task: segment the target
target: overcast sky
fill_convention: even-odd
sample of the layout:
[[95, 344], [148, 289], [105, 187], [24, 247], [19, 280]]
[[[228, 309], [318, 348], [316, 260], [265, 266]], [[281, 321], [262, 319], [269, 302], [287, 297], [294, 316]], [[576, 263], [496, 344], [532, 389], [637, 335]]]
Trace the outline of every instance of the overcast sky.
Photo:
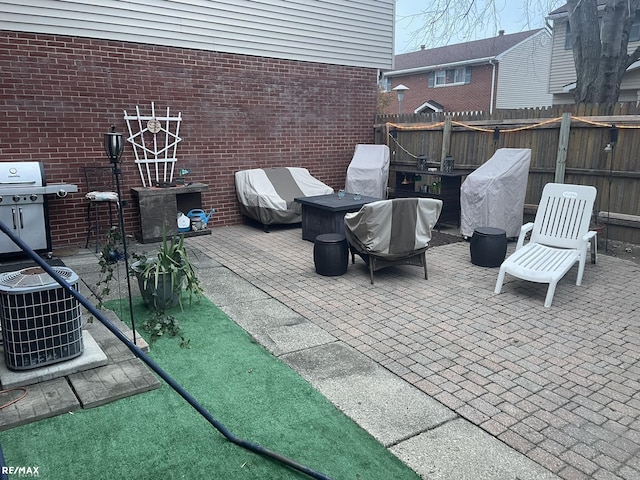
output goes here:
[[[488, 38], [497, 34], [497, 30], [503, 29], [507, 33], [515, 33], [531, 29], [543, 27], [545, 23], [544, 15], [538, 15], [527, 25], [523, 12], [524, 5], [526, 0], [495, 0], [499, 15], [500, 22], [496, 30], [491, 26], [487, 27], [484, 31], [480, 30], [474, 32], [471, 38], [460, 38], [451, 40], [448, 44], [453, 44], [476, 39]], [[420, 27], [419, 22], [411, 23], [407, 16], [422, 11], [429, 2], [424, 0], [397, 0], [396, 9], [395, 53], [404, 53], [418, 50], [420, 45], [409, 44], [409, 35]], [[567, 2], [559, 1], [558, 6]], [[442, 45], [432, 44], [433, 47]]]

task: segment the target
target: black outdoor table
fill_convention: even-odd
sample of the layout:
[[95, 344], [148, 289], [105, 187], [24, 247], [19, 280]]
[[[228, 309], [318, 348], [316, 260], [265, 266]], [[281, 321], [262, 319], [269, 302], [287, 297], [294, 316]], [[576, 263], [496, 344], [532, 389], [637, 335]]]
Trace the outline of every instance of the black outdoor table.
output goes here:
[[302, 239], [314, 242], [318, 235], [328, 233], [335, 233], [344, 234], [344, 217], [345, 213], [359, 211], [363, 205], [384, 199], [366, 196], [360, 196], [359, 200], [354, 200], [354, 193], [345, 193], [344, 198], [339, 198], [337, 194], [333, 194], [316, 196], [295, 198], [294, 201], [302, 205]]

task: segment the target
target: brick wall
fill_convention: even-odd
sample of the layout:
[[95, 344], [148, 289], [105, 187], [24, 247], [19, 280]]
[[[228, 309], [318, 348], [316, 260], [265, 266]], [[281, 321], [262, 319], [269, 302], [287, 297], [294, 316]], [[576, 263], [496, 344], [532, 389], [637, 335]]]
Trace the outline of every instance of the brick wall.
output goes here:
[[[82, 167], [86, 165], [109, 165], [102, 147], [103, 135], [113, 123], [119, 133], [128, 133], [122, 111], [135, 112], [136, 104], [147, 113], [153, 100], [157, 109], [182, 112], [183, 120], [179, 133], [183, 140], [178, 147], [178, 167], [191, 168], [189, 180], [209, 184], [209, 189], [203, 196], [203, 208], [216, 208], [213, 227], [242, 222], [236, 200], [233, 174], [236, 170], [268, 166], [298, 166], [308, 168], [313, 175], [335, 188], [341, 187], [356, 143], [373, 143], [377, 72], [373, 69], [349, 67], [73, 37], [27, 34], [2, 31], [0, 35], [0, 161], [44, 161], [48, 183], [65, 181], [79, 185], [79, 192], [64, 199], [50, 198], [51, 229], [54, 248], [84, 245], [86, 230], [85, 184]], [[123, 191], [129, 204], [124, 213], [128, 232], [139, 231], [138, 214], [129, 189], [142, 185], [128, 142], [122, 158]]]
[[[493, 67], [489, 65], [472, 66], [471, 82], [468, 84], [434, 88], [428, 88], [428, 73], [417, 74], [393, 78], [392, 87], [403, 84], [409, 88], [403, 101], [403, 113], [411, 113], [425, 102], [433, 100], [445, 107], [445, 112], [469, 111], [490, 111], [491, 103], [491, 84]], [[393, 94], [393, 100], [387, 109], [387, 113], [396, 113], [398, 110], [397, 95]], [[496, 71], [496, 85], [497, 83], [497, 69]]]

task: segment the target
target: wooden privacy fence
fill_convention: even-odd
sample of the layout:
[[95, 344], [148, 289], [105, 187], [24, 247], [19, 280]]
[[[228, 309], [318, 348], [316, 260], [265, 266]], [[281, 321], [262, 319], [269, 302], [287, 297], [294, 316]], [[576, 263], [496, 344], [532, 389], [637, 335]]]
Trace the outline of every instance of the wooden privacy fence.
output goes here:
[[391, 161], [397, 164], [415, 165], [418, 158], [426, 158], [430, 165], [440, 165], [446, 155], [453, 157], [456, 169], [475, 169], [489, 159], [498, 148], [531, 148], [532, 154], [525, 203], [525, 214], [534, 212], [545, 184], [551, 182], [593, 185], [598, 191], [595, 208], [599, 215], [599, 223], [609, 224], [607, 234], [610, 239], [640, 244], [640, 113], [635, 103], [612, 106], [584, 105], [570, 105], [545, 109], [499, 110], [492, 114], [458, 115], [437, 114], [429, 115], [392, 115], [378, 116], [374, 127], [375, 143], [388, 145], [391, 152]]

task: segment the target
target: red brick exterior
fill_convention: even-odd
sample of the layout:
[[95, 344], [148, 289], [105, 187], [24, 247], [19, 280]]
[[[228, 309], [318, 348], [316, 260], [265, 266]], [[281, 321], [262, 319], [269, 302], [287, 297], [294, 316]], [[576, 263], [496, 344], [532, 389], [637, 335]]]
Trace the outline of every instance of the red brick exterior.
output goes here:
[[[85, 182], [82, 167], [86, 165], [109, 165], [102, 146], [103, 136], [113, 123], [119, 133], [128, 134], [122, 111], [135, 112], [136, 105], [148, 113], [152, 100], [160, 110], [170, 107], [172, 113], [183, 112], [177, 167], [191, 168], [190, 181], [208, 183], [209, 189], [203, 196], [203, 209], [216, 208], [212, 227], [241, 223], [234, 185], [234, 172], [242, 169], [271, 166], [298, 166], [308, 168], [313, 175], [334, 188], [341, 187], [356, 143], [373, 143], [373, 122], [376, 105], [377, 73], [375, 69], [340, 66], [73, 37], [19, 33], [3, 31], [0, 35], [0, 161], [44, 161], [48, 183], [65, 181], [79, 185], [79, 192], [62, 199], [49, 199], [53, 248], [84, 245], [86, 230]], [[129, 189], [142, 186], [131, 147], [127, 142], [122, 160], [124, 198], [130, 202], [124, 214], [128, 232], [133, 233], [139, 230], [138, 213]]]
[[[424, 73], [394, 77], [392, 83], [392, 88], [402, 84], [408, 87], [403, 102], [403, 114], [411, 113], [425, 102], [433, 100], [443, 106], [445, 112], [484, 111], [487, 112], [491, 110], [491, 90], [493, 65], [474, 65], [472, 69], [471, 82], [467, 84], [433, 88], [428, 87], [429, 73]], [[394, 114], [398, 112], [397, 96], [393, 93], [393, 100], [388, 108], [387, 113]], [[496, 67], [496, 84], [497, 82], [497, 65]]]

